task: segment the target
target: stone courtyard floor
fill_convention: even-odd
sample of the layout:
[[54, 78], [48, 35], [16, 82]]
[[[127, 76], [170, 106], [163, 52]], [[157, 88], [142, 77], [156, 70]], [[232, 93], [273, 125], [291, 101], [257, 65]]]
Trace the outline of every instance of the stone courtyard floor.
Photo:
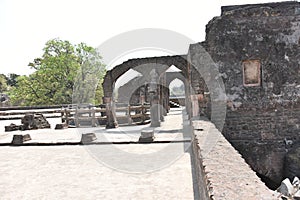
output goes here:
[[[96, 133], [97, 141], [124, 142], [123, 144], [115, 144], [43, 146], [0, 146], [0, 199], [194, 199], [193, 170], [191, 166], [190, 147], [190, 132], [183, 119], [181, 110], [172, 110], [159, 128], [155, 129], [155, 140], [159, 143], [145, 144], [131, 144], [126, 142], [137, 141], [142, 128], [146, 128], [150, 125], [120, 127], [116, 129], [107, 130], [102, 127], [58, 130], [48, 129], [22, 132], [31, 134], [32, 140], [27, 142], [55, 143], [79, 141], [82, 133]], [[1, 121], [0, 143], [10, 142], [13, 134], [18, 134], [18, 132], [5, 132]], [[59, 123], [54, 119], [50, 119], [50, 123]], [[8, 121], [4, 121], [7, 125]]]

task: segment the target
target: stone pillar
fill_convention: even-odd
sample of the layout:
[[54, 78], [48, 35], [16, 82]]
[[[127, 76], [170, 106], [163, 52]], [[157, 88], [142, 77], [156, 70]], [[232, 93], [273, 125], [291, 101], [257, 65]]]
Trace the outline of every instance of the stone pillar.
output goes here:
[[198, 99], [198, 95], [191, 95], [192, 109], [192, 118], [195, 117], [199, 116], [199, 106]]
[[166, 100], [167, 96], [166, 92], [166, 88], [163, 84], [162, 82], [160, 89], [160, 96], [161, 94], [160, 102], [160, 106], [161, 104], [160, 109], [161, 113], [160, 113], [162, 117], [161, 116], [161, 121], [165, 120], [164, 119], [164, 116], [168, 115], [167, 114], [167, 104]]
[[199, 110], [199, 114], [200, 116], [204, 116], [205, 114], [205, 108], [206, 104], [204, 98], [204, 93], [202, 94], [198, 94], [197, 97], [198, 95]]
[[[167, 84], [166, 71], [163, 75], [162, 73], [161, 79], [160, 77], [161, 83], [160, 91], [161, 97], [160, 95], [161, 99], [161, 108], [162, 106], [161, 112], [162, 118], [167, 115], [169, 102], [168, 99], [168, 94], [169, 96], [168, 91], [169, 93]], [[162, 120], [164, 120], [163, 118]]]
[[149, 126], [153, 127], [157, 127], [160, 126], [160, 112], [159, 105], [160, 101], [159, 96], [159, 89], [157, 85], [158, 81], [158, 75], [155, 70], [156, 69], [152, 69], [152, 70], [150, 73], [150, 80], [149, 89], [150, 101], [150, 105], [151, 125]]
[[139, 99], [140, 97], [139, 102], [140, 104], [144, 104], [146, 100], [145, 93], [146, 95], [146, 91], [145, 86], [141, 86], [140, 89], [140, 95]]
[[119, 127], [118, 126], [117, 119], [116, 121], [115, 105], [113, 101], [112, 97], [104, 97], [104, 101], [106, 106], [106, 114], [107, 120], [106, 125], [106, 129], [115, 128]]
[[188, 114], [188, 118], [191, 119], [192, 117], [192, 103], [191, 94], [193, 89], [191, 88], [193, 88], [192, 85], [193, 87], [191, 76], [192, 75], [190, 62], [187, 62], [187, 70], [185, 82], [185, 95], [186, 97], [185, 102], [186, 110]]
[[169, 110], [169, 89], [166, 87], [162, 87], [164, 88], [163, 92], [164, 90], [164, 97], [163, 102], [164, 100], [164, 106], [163, 104], [164, 108], [164, 116], [166, 116]]
[[150, 92], [151, 104], [150, 110], [151, 120], [151, 125], [149, 126], [154, 127], [159, 127], [160, 125], [160, 117], [159, 106], [160, 108], [159, 103], [159, 99], [157, 94], [151, 93]]
[[144, 96], [140, 96], [140, 104], [143, 104], [141, 105], [145, 104], [145, 96], [143, 95]]
[[164, 98], [163, 91], [164, 93], [163, 88], [163, 86], [161, 85], [159, 85], [158, 90], [159, 88], [158, 94], [159, 100], [158, 98], [159, 106], [158, 104], [159, 113], [159, 117], [160, 121], [164, 121], [164, 108], [163, 104]]
[[170, 90], [167, 86], [166, 89], [166, 99], [165, 97], [166, 105], [166, 112], [169, 113], [170, 109], [169, 101], [171, 100], [169, 98], [170, 94]]
[[188, 114], [188, 118], [191, 119], [192, 117], [192, 100], [191, 96], [192, 98], [191, 91], [191, 86], [188, 84], [191, 84], [187, 81], [186, 80], [185, 89], [185, 102], [186, 110]]

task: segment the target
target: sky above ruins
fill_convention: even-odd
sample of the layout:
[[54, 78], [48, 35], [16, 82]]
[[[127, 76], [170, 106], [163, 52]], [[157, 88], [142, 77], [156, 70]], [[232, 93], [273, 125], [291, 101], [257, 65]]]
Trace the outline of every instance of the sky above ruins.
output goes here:
[[[41, 56], [43, 47], [48, 40], [56, 38], [68, 40], [72, 43], [77, 43], [84, 42], [91, 46], [96, 47], [100, 45], [105, 41], [118, 34], [136, 29], [147, 28], [159, 28], [171, 30], [184, 35], [196, 42], [205, 40], [205, 25], [215, 16], [220, 15], [221, 7], [227, 5], [246, 4], [270, 2], [280, 2], [275, 0], [212, 0], [208, 1], [190, 0], [183, 1], [159, 0], [146, 1], [136, 0], [123, 1], [119, 0], [102, 1], [96, 0], [6, 0], [0, 0], [0, 39], [1, 69], [0, 73], [6, 74], [11, 73], [24, 74], [28, 74], [32, 72], [27, 65], [35, 58]], [[161, 52], [155, 52], [151, 51], [137, 55], [129, 55], [133, 57], [161, 55]]]

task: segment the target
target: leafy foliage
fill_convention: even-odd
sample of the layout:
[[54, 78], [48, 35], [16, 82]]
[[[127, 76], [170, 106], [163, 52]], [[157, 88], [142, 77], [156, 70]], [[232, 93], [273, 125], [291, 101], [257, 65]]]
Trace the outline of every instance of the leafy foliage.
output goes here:
[[12, 73], [10, 75], [9, 73], [7, 77], [6, 75], [7, 83], [7, 85], [11, 87], [15, 86], [17, 82], [17, 77], [18, 79], [19, 75]]
[[8, 89], [7, 80], [6, 76], [2, 74], [0, 74], [0, 93], [2, 93], [6, 91]]
[[81, 43], [76, 50], [78, 54], [79, 62], [81, 66], [75, 78], [73, 96], [73, 103], [87, 103], [98, 104], [102, 102], [102, 98], [103, 94], [102, 89], [102, 82], [105, 71], [104, 65], [99, 61], [101, 61], [101, 57], [98, 52], [94, 49], [85, 45], [85, 44]]
[[97, 84], [97, 82], [103, 78], [105, 71], [105, 67], [97, 50], [82, 43], [73, 46], [69, 41], [65, 41], [58, 39], [54, 39], [47, 42], [45, 47], [43, 57], [34, 59], [35, 60], [28, 65], [35, 70], [35, 72], [28, 76], [18, 76], [16, 85], [10, 92], [10, 97], [13, 104], [24, 105], [48, 105], [59, 104], [82, 103], [94, 103], [96, 97], [100, 103], [101, 101], [101, 96], [94, 96]]

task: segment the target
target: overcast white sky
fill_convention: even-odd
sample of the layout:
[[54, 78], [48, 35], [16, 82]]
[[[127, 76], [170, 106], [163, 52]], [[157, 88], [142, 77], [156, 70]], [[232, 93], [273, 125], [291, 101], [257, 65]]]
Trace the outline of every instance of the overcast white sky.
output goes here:
[[91, 46], [96, 47], [105, 41], [114, 36], [123, 32], [141, 28], [160, 28], [172, 30], [182, 34], [190, 38], [195, 41], [203, 41], [205, 36], [205, 24], [215, 16], [220, 15], [221, 6], [229, 5], [272, 2], [277, 0], [270, 1], [266, 0], [212, 0], [208, 1], [194, 0], [177, 1], [175, 0], [154, 0], [150, 1], [138, 0], [111, 0], [107, 1], [95, 0], [0, 0], [0, 53], [1, 57], [0, 66], [0, 73], [9, 74], [7, 73], [28, 74], [31, 72], [27, 65], [35, 58], [41, 56], [43, 47], [49, 39], [58, 38], [75, 43], [84, 42]]

